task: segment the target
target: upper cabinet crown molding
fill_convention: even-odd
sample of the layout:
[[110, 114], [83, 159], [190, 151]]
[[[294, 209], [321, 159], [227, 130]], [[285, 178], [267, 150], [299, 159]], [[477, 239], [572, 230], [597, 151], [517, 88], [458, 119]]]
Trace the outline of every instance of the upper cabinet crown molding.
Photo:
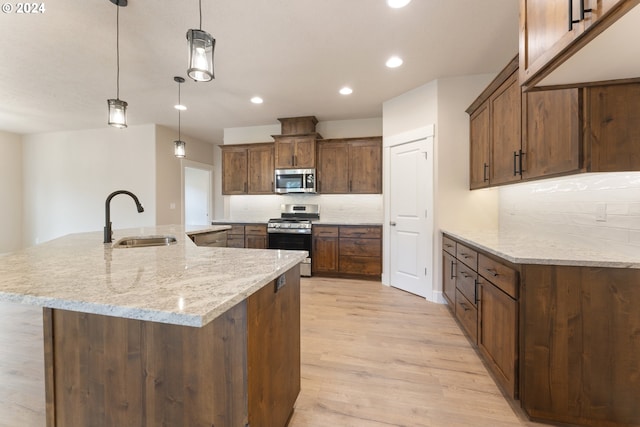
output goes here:
[[640, 44], [634, 42], [640, 38], [640, 0], [520, 0], [520, 82], [526, 89], [550, 87], [555, 86], [572, 87], [583, 86], [594, 83], [601, 84], [619, 80], [627, 82], [640, 80]]

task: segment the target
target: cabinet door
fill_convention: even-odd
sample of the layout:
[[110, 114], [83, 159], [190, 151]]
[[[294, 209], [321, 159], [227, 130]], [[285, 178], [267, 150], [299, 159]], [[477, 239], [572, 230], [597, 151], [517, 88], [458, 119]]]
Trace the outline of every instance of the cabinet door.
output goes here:
[[273, 194], [274, 166], [274, 149], [272, 145], [265, 145], [267, 146], [252, 147], [248, 149], [248, 194]]
[[452, 309], [455, 305], [456, 279], [456, 261], [454, 257], [447, 252], [443, 251], [443, 265], [442, 269], [443, 279], [443, 294], [447, 300]]
[[528, 92], [525, 96], [525, 115], [526, 128], [523, 140], [523, 178], [527, 179], [576, 172], [582, 167], [582, 127], [580, 89], [567, 89], [550, 91]]
[[248, 157], [246, 148], [238, 148], [226, 149], [222, 148], [222, 193], [227, 195], [238, 194], [246, 194], [248, 189], [247, 187]]
[[587, 88], [588, 98], [588, 134], [591, 150], [591, 160], [590, 171], [595, 172], [628, 171], [640, 171], [640, 150], [638, 144], [640, 140], [640, 84], [629, 84]]
[[494, 185], [521, 180], [518, 166], [519, 162], [518, 158], [521, 147], [521, 89], [518, 83], [518, 73], [513, 73], [498, 89], [490, 99], [491, 109], [491, 159], [490, 184]]
[[348, 153], [349, 153], [347, 143], [343, 142], [318, 143], [318, 163], [317, 167], [318, 181], [318, 192], [325, 194], [347, 194], [349, 189], [348, 166], [349, 168]]
[[245, 248], [262, 249], [267, 249], [268, 245], [267, 236], [267, 225], [246, 225], [245, 228]]
[[315, 136], [306, 136], [304, 137], [299, 137], [295, 139], [294, 160], [294, 167], [299, 168], [316, 168], [316, 143]]
[[470, 118], [470, 189], [475, 189], [489, 186], [489, 170], [491, 166], [489, 165], [490, 143], [490, 124], [489, 103], [487, 101], [474, 112]]
[[294, 166], [295, 138], [291, 137], [277, 137], [276, 140], [274, 147], [275, 147], [275, 168], [293, 168]]
[[285, 426], [300, 390], [300, 290], [299, 265], [285, 273], [285, 282], [281, 288], [276, 287], [277, 281], [271, 283], [247, 298], [247, 352], [248, 374], [248, 421], [250, 426]]
[[[569, 44], [582, 32], [584, 24], [578, 23], [569, 27], [569, 0], [521, 0], [520, 5], [520, 77], [521, 83], [525, 83], [531, 76], [545, 66], [559, 53], [561, 49]], [[579, 18], [579, 0], [574, 0], [572, 12], [574, 21]]]
[[313, 256], [312, 267], [314, 272], [321, 273], [334, 273], [338, 272], [338, 239], [334, 237], [330, 237], [314, 236], [313, 241]]
[[517, 398], [517, 382], [518, 354], [517, 350], [518, 340], [518, 303], [505, 293], [479, 275], [478, 282], [479, 303], [478, 307], [479, 313], [478, 347], [488, 364], [506, 392], [513, 398]]
[[349, 192], [361, 194], [378, 194], [382, 193], [382, 140], [378, 139], [367, 141], [349, 141]]

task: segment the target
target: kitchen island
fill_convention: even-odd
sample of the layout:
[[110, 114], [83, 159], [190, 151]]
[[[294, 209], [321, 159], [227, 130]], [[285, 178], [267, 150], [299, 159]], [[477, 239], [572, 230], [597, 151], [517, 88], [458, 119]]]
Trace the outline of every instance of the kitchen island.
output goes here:
[[306, 252], [198, 247], [186, 236], [190, 231], [178, 225], [148, 228], [115, 231], [114, 242], [126, 236], [170, 235], [176, 237], [176, 244], [153, 247], [118, 248], [102, 243], [102, 232], [73, 234], [0, 257], [0, 300], [43, 306], [47, 426], [205, 426], [286, 425], [300, 388], [299, 262], [306, 257]]

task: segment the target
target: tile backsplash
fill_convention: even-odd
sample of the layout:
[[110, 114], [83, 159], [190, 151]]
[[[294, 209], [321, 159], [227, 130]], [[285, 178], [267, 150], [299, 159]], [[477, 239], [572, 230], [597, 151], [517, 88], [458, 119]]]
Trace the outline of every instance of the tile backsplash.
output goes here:
[[227, 208], [226, 219], [241, 221], [266, 221], [271, 218], [280, 217], [281, 204], [318, 204], [320, 208], [320, 221], [325, 222], [348, 223], [383, 223], [383, 207], [382, 194], [372, 195], [266, 195], [262, 196], [252, 195], [245, 196], [241, 195], [233, 196], [227, 196]]
[[550, 179], [501, 187], [499, 198], [499, 219], [500, 229], [522, 229], [548, 235], [556, 235], [561, 234], [574, 239], [589, 240], [613, 246], [627, 247], [631, 245], [640, 251], [640, 173], [635, 172], [627, 173], [605, 173], [576, 175], [569, 177]]

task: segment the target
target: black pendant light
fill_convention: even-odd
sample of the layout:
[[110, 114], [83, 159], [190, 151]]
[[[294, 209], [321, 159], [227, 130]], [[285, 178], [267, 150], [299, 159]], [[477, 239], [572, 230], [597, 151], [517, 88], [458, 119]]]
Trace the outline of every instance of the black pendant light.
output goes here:
[[108, 99], [108, 108], [109, 114], [108, 125], [120, 128], [126, 128], [127, 126], [126, 110], [128, 105], [125, 101], [119, 99], [119, 77], [120, 73], [119, 60], [119, 11], [120, 7], [126, 7], [129, 1], [125, 0], [108, 0], [112, 3], [116, 5], [117, 14], [116, 27], [116, 34], [117, 70], [117, 94], [116, 99]]
[[202, 30], [202, 0], [199, 0], [199, 14], [200, 18], [198, 30], [192, 29], [188, 30], [186, 36], [188, 41], [189, 55], [189, 65], [187, 73], [190, 78], [196, 81], [209, 81], [214, 78], [213, 63], [213, 54], [215, 46], [215, 39], [207, 32]]
[[178, 158], [184, 158], [186, 155], [186, 143], [181, 140], [181, 110], [186, 109], [181, 103], [181, 96], [180, 86], [185, 80], [184, 78], [177, 76], [173, 78], [178, 84], [178, 103], [175, 107], [178, 111], [178, 128], [179, 132], [178, 136], [178, 140], [174, 141], [174, 155]]

